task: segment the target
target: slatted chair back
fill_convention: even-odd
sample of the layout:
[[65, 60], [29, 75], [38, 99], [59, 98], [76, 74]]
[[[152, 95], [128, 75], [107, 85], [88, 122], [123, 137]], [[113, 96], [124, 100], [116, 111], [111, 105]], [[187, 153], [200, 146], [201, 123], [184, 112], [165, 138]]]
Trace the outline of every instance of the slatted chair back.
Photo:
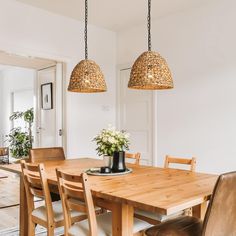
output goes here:
[[23, 159], [21, 162], [22, 175], [26, 193], [26, 196], [28, 208], [28, 212], [29, 216], [31, 213], [35, 208], [34, 201], [34, 197], [37, 197], [42, 198], [45, 200], [45, 204], [47, 213], [47, 220], [53, 224], [54, 219], [53, 218], [53, 214], [52, 203], [49, 188], [45, 171], [44, 166], [43, 164], [38, 164], [38, 165], [26, 163]]
[[7, 147], [0, 147], [0, 154], [1, 162], [9, 164], [9, 148]]
[[31, 163], [41, 163], [46, 161], [55, 160], [65, 160], [65, 156], [64, 151], [62, 147], [51, 147], [47, 148], [35, 148], [30, 150], [29, 157]]
[[1, 147], [0, 150], [0, 156], [5, 156], [9, 155], [9, 148], [7, 147]]
[[94, 205], [91, 192], [87, 174], [83, 173], [80, 175], [74, 175], [57, 170], [59, 169], [56, 170], [58, 182], [60, 194], [62, 202], [64, 214], [65, 222], [65, 234], [67, 236], [68, 230], [72, 223], [70, 214], [71, 210], [73, 210], [86, 213], [88, 217], [89, 228], [91, 236], [97, 236], [97, 222], [96, 218]]
[[125, 158], [129, 159], [135, 162], [134, 163], [134, 164], [139, 165], [140, 163], [140, 159], [141, 155], [138, 151], [138, 153], [125, 153]]
[[197, 158], [193, 157], [191, 159], [176, 157], [171, 156], [167, 155], [165, 161], [164, 167], [166, 168], [170, 168], [170, 164], [176, 164], [189, 165], [191, 171], [195, 171], [196, 167], [196, 159]]

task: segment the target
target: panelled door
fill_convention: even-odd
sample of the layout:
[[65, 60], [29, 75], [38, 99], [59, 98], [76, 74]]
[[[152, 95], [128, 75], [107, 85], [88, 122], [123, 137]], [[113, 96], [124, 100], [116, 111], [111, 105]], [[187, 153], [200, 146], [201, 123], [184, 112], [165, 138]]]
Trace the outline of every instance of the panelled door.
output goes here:
[[131, 146], [129, 152], [141, 152], [141, 163], [149, 165], [153, 164], [153, 91], [137, 90], [127, 88], [130, 75], [130, 69], [120, 70], [120, 74], [118, 84], [118, 118], [119, 128], [125, 130], [130, 133]]
[[[62, 146], [62, 85], [61, 87], [62, 81], [62, 66], [56, 65], [51, 67], [44, 69], [39, 70], [37, 77], [38, 96], [37, 123], [36, 131], [37, 135], [37, 139], [36, 146], [41, 147], [47, 147]], [[50, 105], [46, 103], [51, 100]]]

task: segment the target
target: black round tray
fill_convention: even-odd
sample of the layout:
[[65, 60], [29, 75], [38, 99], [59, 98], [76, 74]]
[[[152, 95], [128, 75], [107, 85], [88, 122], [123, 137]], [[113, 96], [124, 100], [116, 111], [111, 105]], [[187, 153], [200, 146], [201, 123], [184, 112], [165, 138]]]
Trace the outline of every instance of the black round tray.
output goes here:
[[102, 173], [100, 172], [100, 168], [91, 168], [85, 171], [88, 175], [101, 176], [115, 176], [124, 175], [132, 172], [132, 169], [130, 168], [126, 168], [126, 171], [122, 172], [116, 172], [106, 173]]

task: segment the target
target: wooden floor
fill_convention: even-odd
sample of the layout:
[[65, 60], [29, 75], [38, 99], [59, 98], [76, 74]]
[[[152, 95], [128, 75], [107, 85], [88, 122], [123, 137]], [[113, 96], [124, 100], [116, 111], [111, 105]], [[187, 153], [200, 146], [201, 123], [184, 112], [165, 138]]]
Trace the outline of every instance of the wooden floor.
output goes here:
[[[18, 236], [19, 234], [19, 177], [15, 174], [6, 171], [0, 170], [0, 236]], [[37, 226], [36, 231], [36, 235], [39, 236], [46, 236], [46, 231], [43, 227]], [[55, 235], [61, 235], [63, 234], [63, 230], [64, 229], [60, 228], [55, 231]], [[37, 200], [36, 206], [43, 204], [43, 201], [41, 201]], [[7, 178], [1, 178], [1, 176], [3, 177], [7, 176]]]
[[9, 176], [6, 178], [0, 178], [0, 226], [0, 230], [17, 226], [19, 223], [19, 177], [16, 175], [12, 173], [1, 170], [0, 171], [0, 176], [3, 175]]

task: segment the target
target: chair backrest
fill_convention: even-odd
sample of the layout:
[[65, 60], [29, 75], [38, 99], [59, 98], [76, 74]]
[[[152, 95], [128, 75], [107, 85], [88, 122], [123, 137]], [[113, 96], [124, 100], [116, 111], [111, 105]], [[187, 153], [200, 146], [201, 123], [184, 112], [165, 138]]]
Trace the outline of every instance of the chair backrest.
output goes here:
[[8, 156], [9, 154], [9, 148], [7, 147], [1, 147], [0, 150], [0, 156]]
[[55, 160], [65, 160], [65, 156], [64, 151], [62, 147], [50, 147], [48, 148], [37, 148], [31, 149], [29, 154], [30, 162], [33, 163], [41, 163], [46, 161]]
[[54, 219], [53, 214], [52, 203], [49, 188], [45, 171], [44, 166], [43, 164], [38, 164], [40, 165], [26, 163], [23, 159], [21, 162], [22, 176], [25, 188], [28, 210], [28, 212], [29, 216], [34, 209], [35, 209], [34, 200], [34, 196], [44, 199], [47, 213], [47, 220], [49, 224], [53, 224]]
[[169, 165], [170, 163], [175, 164], [180, 164], [189, 165], [191, 171], [195, 171], [196, 167], [196, 158], [194, 157], [190, 158], [192, 159], [183, 158], [175, 157], [167, 155], [165, 161], [164, 168], [169, 168]]
[[140, 164], [140, 160], [141, 154], [139, 153], [125, 153], [125, 158], [127, 158], [134, 161], [134, 164], [139, 165]]
[[202, 235], [207, 236], [211, 235], [218, 236], [224, 235], [231, 236], [236, 235], [236, 172], [233, 172], [220, 175], [215, 186], [206, 214], [203, 224], [203, 228]]
[[57, 176], [59, 189], [62, 202], [63, 209], [65, 221], [65, 234], [67, 236], [68, 230], [72, 223], [70, 214], [71, 210], [82, 212], [87, 214], [88, 218], [89, 228], [90, 232], [90, 236], [98, 236], [97, 226], [97, 222], [96, 218], [94, 205], [91, 192], [87, 174], [83, 173], [80, 175], [74, 175], [60, 171], [60, 170], [56, 169]]

